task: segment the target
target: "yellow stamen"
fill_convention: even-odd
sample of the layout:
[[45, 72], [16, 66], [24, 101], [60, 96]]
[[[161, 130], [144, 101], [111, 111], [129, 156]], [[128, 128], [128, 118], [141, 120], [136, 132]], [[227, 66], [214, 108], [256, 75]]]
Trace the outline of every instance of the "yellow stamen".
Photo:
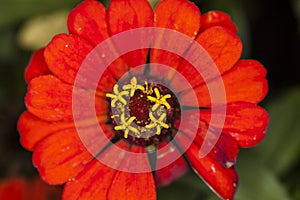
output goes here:
[[135, 90], [139, 89], [140, 90], [144, 91], [146, 89], [142, 86], [137, 84], [137, 80], [136, 77], [134, 77], [130, 80], [130, 84], [125, 85], [123, 86], [123, 90], [130, 90], [130, 96], [133, 97], [135, 92]]
[[149, 114], [149, 116], [151, 120], [151, 124], [144, 126], [149, 129], [154, 128], [156, 128], [156, 134], [160, 136], [161, 130], [162, 127], [168, 129], [169, 127], [170, 126], [162, 121], [166, 118], [166, 113], [164, 113], [158, 118], [160, 119], [156, 119], [151, 111]]
[[127, 102], [124, 98], [123, 96], [126, 96], [130, 93], [127, 91], [123, 91], [119, 92], [117, 83], [115, 86], [114, 84], [113, 91], [114, 94], [108, 93], [107, 92], [106, 97], [112, 98], [111, 105], [113, 107], [117, 106], [116, 105], [116, 102], [119, 101], [125, 105], [127, 104]]
[[135, 132], [133, 133], [139, 134], [139, 131], [135, 128], [132, 126], [131, 127], [131, 123], [137, 118], [135, 116], [128, 118], [130, 119], [125, 119], [125, 115], [124, 112], [121, 116], [121, 122], [120, 124], [122, 125], [116, 126], [115, 125], [114, 130], [123, 130], [124, 132], [124, 138], [128, 138], [129, 132], [130, 131]]
[[148, 96], [147, 95], [148, 100], [153, 101], [151, 102], [155, 102], [155, 104], [152, 108], [152, 111], [154, 111], [161, 105], [167, 106], [165, 107], [168, 109], [172, 108], [171, 107], [170, 104], [165, 100], [172, 97], [170, 96], [172, 95], [168, 94], [161, 96], [161, 95], [158, 89], [156, 88], [154, 88], [154, 90], [156, 97]]

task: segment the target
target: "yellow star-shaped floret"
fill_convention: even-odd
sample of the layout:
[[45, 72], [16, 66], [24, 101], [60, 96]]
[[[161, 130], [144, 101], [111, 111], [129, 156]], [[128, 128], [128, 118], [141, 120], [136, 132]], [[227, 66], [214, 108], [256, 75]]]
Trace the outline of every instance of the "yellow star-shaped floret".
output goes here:
[[154, 128], [156, 128], [156, 134], [159, 135], [160, 135], [162, 127], [168, 129], [169, 127], [170, 126], [162, 121], [166, 118], [166, 113], [164, 113], [158, 118], [160, 119], [156, 119], [151, 111], [149, 114], [150, 120], [151, 118], [151, 123], [145, 126], [145, 127], [149, 129]]
[[126, 96], [130, 93], [127, 91], [123, 91], [119, 92], [118, 85], [116, 85], [118, 84], [114, 85], [113, 90], [113, 94], [109, 93], [106, 94], [106, 97], [112, 98], [111, 105], [113, 107], [117, 106], [116, 105], [116, 102], [119, 101], [125, 105], [127, 104], [127, 102], [124, 98], [123, 96]]
[[132, 126], [131, 127], [131, 123], [137, 118], [135, 116], [131, 117], [130, 117], [127, 119], [125, 119], [125, 117], [124, 112], [121, 116], [121, 122], [119, 126], [115, 126], [114, 129], [115, 130], [123, 130], [124, 132], [124, 138], [128, 138], [129, 131], [131, 131], [137, 134], [139, 134], [139, 131], [135, 128]]
[[153, 101], [151, 102], [155, 102], [155, 104], [152, 108], [152, 111], [154, 111], [161, 105], [167, 106], [165, 107], [168, 109], [170, 109], [171, 105], [170, 107], [170, 104], [165, 100], [172, 97], [170, 96], [172, 95], [168, 94], [162, 96], [157, 88], [154, 88], [154, 90], [156, 97], [148, 96], [147, 95], [148, 100]]
[[139, 89], [140, 90], [144, 91], [146, 89], [142, 86], [137, 84], [137, 80], [136, 77], [134, 77], [130, 80], [130, 84], [125, 85], [123, 86], [123, 90], [130, 90], [130, 96], [133, 97], [135, 92], [135, 90]]

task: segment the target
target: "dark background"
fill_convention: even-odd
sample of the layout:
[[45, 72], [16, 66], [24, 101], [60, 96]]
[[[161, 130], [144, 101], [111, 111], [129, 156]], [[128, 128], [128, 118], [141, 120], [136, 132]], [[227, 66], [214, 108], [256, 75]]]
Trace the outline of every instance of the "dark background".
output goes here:
[[[268, 0], [232, 0], [228, 1], [216, 0], [200, 0], [194, 1], [201, 9], [202, 13], [211, 10], [220, 10], [228, 12], [237, 24], [244, 47], [243, 58], [255, 58], [264, 64], [268, 71], [269, 93], [261, 105], [265, 107], [270, 114], [271, 118], [266, 139], [259, 145], [253, 149], [242, 150], [238, 159], [237, 167], [240, 175], [240, 185], [236, 199], [247, 200], [259, 199], [266, 200], [279, 200], [300, 199], [300, 164], [299, 160], [300, 154], [300, 95], [299, 30], [300, 4], [299, 0], [272, 1]], [[0, 0], [0, 7], [0, 180], [12, 176], [31, 176], [37, 173], [31, 162], [31, 153], [23, 149], [19, 143], [19, 136], [15, 126], [20, 114], [25, 110], [23, 99], [26, 91], [26, 85], [23, 77], [23, 73], [33, 51], [39, 46], [47, 44], [42, 39], [35, 44], [23, 42], [25, 29], [31, 29], [32, 38], [43, 35], [48, 40], [56, 33], [51, 30], [34, 30], [40, 25], [30, 26], [30, 22], [36, 18], [48, 16], [52, 19], [42, 18], [43, 24], [52, 23], [61, 23], [65, 14], [57, 15], [53, 14], [63, 10], [67, 12], [77, 4], [79, 0], [70, 0], [66, 1], [56, 0]], [[190, 173], [168, 187], [158, 190], [158, 199], [169, 199], [217, 199], [194, 174]]]

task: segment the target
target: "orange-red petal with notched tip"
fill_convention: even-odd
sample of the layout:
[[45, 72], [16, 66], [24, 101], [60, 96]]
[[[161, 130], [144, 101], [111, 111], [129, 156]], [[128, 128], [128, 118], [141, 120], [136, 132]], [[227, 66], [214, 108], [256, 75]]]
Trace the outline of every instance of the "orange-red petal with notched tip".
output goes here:
[[[225, 88], [220, 88], [220, 90], [225, 89], [226, 94], [226, 103], [245, 101], [243, 102], [258, 103], [263, 99], [267, 93], [268, 89], [268, 84], [266, 78], [266, 71], [262, 64], [257, 61], [253, 60], [240, 60], [232, 69], [223, 75], [222, 74], [222, 79], [215, 79], [211, 81], [206, 84], [203, 84], [193, 89], [193, 92], [197, 93], [198, 98], [198, 102], [200, 106], [210, 106], [212, 100], [208, 88], [209, 85], [217, 85], [218, 82], [223, 82]], [[195, 103], [190, 101], [188, 98], [184, 98], [191, 93], [191, 89], [181, 94], [182, 100], [182, 104], [187, 105], [194, 105]], [[223, 98], [220, 97], [219, 99], [213, 99], [213, 102], [217, 104], [225, 102]]]
[[71, 120], [73, 116], [72, 115], [72, 91], [73, 87], [70, 85], [64, 83], [58, 79], [54, 76], [50, 75], [41, 76], [34, 79], [29, 83], [28, 87], [28, 91], [25, 98], [25, 104], [28, 110], [35, 115], [42, 119], [52, 121], [67, 120]]
[[[93, 155], [91, 155], [83, 144], [81, 140], [82, 135], [77, 135], [79, 134], [75, 128], [71, 128], [54, 133], [38, 143], [34, 151], [33, 157], [33, 161], [34, 165], [38, 168], [40, 175], [45, 181], [51, 184], [61, 184], [73, 178], [82, 170], [83, 170], [87, 163], [93, 159]], [[89, 144], [89, 149], [94, 149], [94, 154], [97, 147], [99, 153], [106, 144], [106, 140], [104, 138], [100, 138], [96, 131], [97, 126], [92, 126], [84, 128], [84, 132], [79, 133], [83, 134], [89, 133], [89, 139], [91, 140]], [[112, 137], [112, 133], [107, 133], [110, 138]]]
[[[185, 0], [164, 0], [159, 2], [154, 11], [154, 26], [164, 28], [171, 29], [182, 33], [193, 39], [196, 37], [200, 28], [200, 18], [201, 16], [200, 11], [197, 6], [193, 3], [189, 1]], [[151, 62], [156, 63], [164, 64], [168, 66], [173, 66], [180, 57], [171, 53], [162, 50], [156, 49], [151, 51]], [[178, 38], [170, 38], [170, 36], [166, 36], [163, 31], [160, 37], [156, 37], [156, 42], [161, 46], [171, 46], [175, 43], [180, 46]], [[189, 46], [182, 46], [182, 50], [188, 49]]]
[[18, 128], [20, 135], [20, 141], [23, 147], [24, 147], [29, 150], [33, 150], [36, 144], [51, 133], [64, 129], [72, 127], [74, 127], [74, 123], [72, 122], [55, 122], [51, 123], [47, 121], [42, 120], [27, 111], [23, 113], [19, 119], [18, 124]]
[[155, 16], [154, 21], [154, 26], [159, 27], [171, 29], [181, 32], [192, 38], [196, 36], [200, 27], [200, 11], [197, 6], [193, 3], [189, 1], [185, 0], [162, 0], [156, 7], [154, 13]]
[[[200, 149], [203, 139], [201, 135], [206, 134], [201, 132], [206, 131], [199, 129], [196, 141], [193, 142], [189, 148], [185, 153], [195, 172], [223, 199], [233, 199], [237, 187], [238, 181], [238, 177], [235, 168], [231, 164], [226, 165], [222, 159], [224, 155], [220, 154], [222, 150], [225, 152], [227, 149], [222, 149], [223, 146], [214, 147], [209, 154], [202, 158], [200, 158]], [[184, 135], [180, 135], [176, 140], [179, 145], [188, 142], [189, 138], [185, 137]], [[230, 148], [230, 145], [226, 145], [226, 148]], [[227, 141], [221, 141], [224, 143]]]
[[[227, 105], [226, 110], [226, 116], [224, 125], [221, 126], [217, 124], [212, 124], [210, 125], [218, 128], [222, 128], [222, 132], [229, 134], [237, 140], [238, 144], [242, 147], [249, 147], [257, 144], [264, 138], [269, 119], [267, 112], [262, 108], [256, 105], [250, 103], [242, 102], [238, 102], [236, 103], [232, 103]], [[205, 123], [210, 123], [211, 114], [211, 110], [202, 110], [200, 116], [201, 120], [207, 122]], [[218, 112], [213, 114], [218, 115]]]
[[34, 78], [42, 75], [51, 74], [51, 72], [46, 63], [44, 57], [44, 48], [42, 48], [34, 53], [32, 56], [30, 61], [25, 70], [25, 79], [27, 83]]
[[40, 174], [41, 178], [45, 181], [50, 184], [62, 184], [66, 182], [70, 179], [75, 177], [81, 170], [83, 170], [85, 165], [93, 159], [93, 157], [85, 148], [81, 142], [77, 134], [76, 129], [67, 129], [62, 131], [57, 132], [44, 139], [44, 140], [37, 144], [33, 156], [33, 163], [37, 168]]
[[[210, 28], [203, 32], [198, 36], [196, 40], [204, 49], [212, 59], [216, 65], [217, 69], [210, 69], [215, 66], [204, 65], [207, 67], [207, 71], [199, 71], [194, 67], [198, 66], [192, 66], [190, 63], [183, 59], [182, 58], [176, 66], [172, 66], [179, 72], [189, 81], [192, 87], [195, 87], [203, 84], [204, 80], [208, 81], [208, 80], [221, 75], [233, 67], [240, 57], [242, 50], [242, 44], [238, 36], [226, 28], [218, 26]], [[188, 50], [184, 57], [189, 58], [193, 55], [201, 53], [202, 52], [193, 52], [190, 50]], [[202, 77], [206, 75], [206, 73], [210, 77]], [[204, 53], [201, 57], [203, 58]]]
[[[107, 21], [106, 18], [106, 14], [107, 14], [105, 9], [101, 3], [95, 0], [88, 0], [83, 2], [70, 12], [68, 19], [68, 27], [70, 32], [78, 35], [84, 38], [96, 46], [102, 42], [106, 39], [109, 38]], [[122, 59], [119, 59], [113, 63], [109, 67], [111, 73], [118, 79], [125, 73], [127, 69]], [[112, 43], [111, 47], [111, 51], [115, 51], [114, 46]]]
[[216, 26], [208, 29], [201, 33], [196, 39], [196, 40], [208, 53], [216, 64], [218, 69], [221, 74], [233, 67], [235, 63], [239, 60], [242, 52], [242, 44], [240, 38], [234, 33], [228, 29], [220, 26]]
[[[74, 128], [76, 126], [75, 125], [74, 121], [65, 121], [51, 122], [42, 120], [39, 118], [30, 113], [31, 112], [25, 111], [20, 117], [18, 123], [18, 128], [20, 135], [20, 141], [23, 147], [29, 150], [34, 150], [36, 144], [43, 139], [49, 135], [58, 131], [59, 131], [70, 128]], [[77, 121], [76, 124], [77, 128], [84, 127], [92, 126], [96, 124], [94, 120], [86, 119], [82, 119], [84, 120]], [[98, 122], [101, 123], [105, 123], [107, 120], [105, 116], [100, 116], [96, 118], [98, 118]], [[105, 127], [109, 125], [105, 125], [101, 124], [103, 131], [107, 132], [109, 130]]]
[[237, 28], [236, 26], [231, 19], [229, 15], [223, 12], [219, 11], [210, 11], [202, 15], [201, 20], [201, 28], [200, 30], [201, 32], [211, 27], [216, 26], [221, 26], [229, 29], [235, 33], [237, 32]]
[[[155, 188], [153, 177], [150, 168], [148, 173], [129, 173], [121, 171], [108, 167], [97, 160], [93, 160], [73, 181], [67, 183], [64, 190], [63, 199], [74, 200], [104, 200], [108, 199], [111, 200], [120, 199], [120, 197], [127, 199], [150, 199], [148, 200], [156, 199]], [[139, 167], [139, 165], [133, 165], [134, 161], [119, 155], [115, 159], [116, 169], [119, 165], [123, 165], [126, 168]], [[136, 147], [134, 146], [129, 150], [129, 145], [122, 141], [115, 144], [120, 148], [131, 152], [141, 153], [141, 147]], [[114, 149], [108, 154], [106, 152], [100, 156], [103, 156], [112, 158]], [[150, 166], [146, 158], [141, 161], [147, 163], [149, 169]], [[106, 150], [110, 152], [110, 148]]]
[[[157, 187], [160, 187], [168, 185], [173, 181], [179, 178], [189, 171], [189, 169], [183, 157], [181, 156], [179, 151], [172, 145], [171, 144], [168, 148], [161, 152], [157, 156], [156, 167], [157, 167], [161, 168], [155, 171], [155, 182]], [[159, 144], [158, 149], [159, 149], [165, 146], [168, 143], [164, 143], [160, 145]], [[165, 165], [167, 166], [163, 167], [161, 167]], [[170, 163], [167, 165], [165, 164]]]
[[103, 41], [109, 37], [106, 21], [106, 11], [103, 5], [99, 2], [95, 0], [87, 0], [78, 5], [76, 8], [71, 11], [68, 17], [68, 28], [71, 33], [76, 34], [88, 40], [95, 45], [95, 46]]
[[132, 0], [112, 0], [109, 5], [107, 13], [107, 18], [109, 26], [109, 29], [112, 35], [128, 30], [136, 28], [147, 27], [149, 27], [153, 25], [153, 12], [151, 6], [147, 0], [142, 0], [138, 1]]
[[72, 34], [59, 34], [54, 37], [50, 42], [45, 49], [44, 54], [45, 60], [53, 74], [54, 74], [60, 79], [68, 83], [73, 84], [79, 69], [84, 60], [91, 51], [92, 51], [93, 47], [87, 41], [80, 37], [76, 35]]
[[227, 102], [242, 101], [254, 103], [258, 103], [266, 96], [268, 89], [268, 84], [266, 78], [266, 70], [262, 64], [255, 60], [240, 60], [231, 71], [222, 76], [225, 87], [226, 88]]
[[[57, 121], [62, 120], [67, 121], [73, 119], [73, 99], [71, 98], [81, 98], [81, 99], [90, 97], [90, 91], [86, 90], [77, 90], [77, 92], [72, 95], [73, 87], [70, 85], [63, 82], [52, 75], [47, 75], [38, 77], [32, 80], [28, 86], [28, 92], [25, 99], [25, 103], [28, 110], [33, 114], [44, 120], [51, 121]], [[107, 103], [104, 98], [96, 96], [95, 103], [96, 111], [99, 115], [107, 113]], [[80, 111], [82, 118], [87, 117], [91, 117], [91, 112], [86, 109], [90, 109], [86, 107], [81, 107], [77, 112], [78, 116]], [[91, 99], [92, 102], [92, 96]]]
[[[153, 26], [153, 12], [151, 6], [147, 0], [142, 0], [138, 1], [132, 0], [112, 0], [109, 5], [107, 13], [107, 17], [109, 30], [111, 35], [114, 35], [124, 31], [136, 28], [147, 27]], [[148, 49], [144, 50], [138, 50], [134, 51], [122, 56], [124, 60], [129, 67], [134, 67], [145, 63], [147, 56]], [[133, 40], [143, 40], [143, 38], [133, 38]], [[117, 49], [119, 44], [115, 44]]]

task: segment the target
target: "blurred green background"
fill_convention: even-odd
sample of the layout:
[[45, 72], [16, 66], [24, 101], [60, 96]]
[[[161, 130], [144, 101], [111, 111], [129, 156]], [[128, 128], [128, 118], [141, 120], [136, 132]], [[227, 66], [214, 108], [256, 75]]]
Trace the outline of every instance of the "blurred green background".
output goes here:
[[[244, 46], [243, 58], [253, 58], [262, 62], [267, 67], [270, 90], [268, 95], [262, 104], [270, 113], [271, 119], [265, 140], [255, 148], [241, 150], [238, 160], [237, 166], [240, 177], [240, 185], [235, 199], [242, 200], [300, 200], [300, 67], [299, 58], [300, 0], [273, 1], [269, 0], [232, 0], [228, 1], [220, 0], [194, 0], [203, 13], [209, 10], [221, 10], [229, 13], [237, 24]], [[66, 31], [66, 17], [68, 12], [80, 2], [79, 0], [0, 0], [0, 7], [0, 180], [13, 175], [31, 176], [37, 173], [31, 164], [31, 153], [23, 149], [19, 143], [19, 138], [16, 128], [16, 123], [19, 116], [25, 109], [23, 100], [26, 89], [23, 73], [33, 51], [44, 45], [57, 33]], [[193, 173], [189, 173], [169, 186], [158, 190], [158, 199], [167, 200], [174, 200], [219, 199]]]

